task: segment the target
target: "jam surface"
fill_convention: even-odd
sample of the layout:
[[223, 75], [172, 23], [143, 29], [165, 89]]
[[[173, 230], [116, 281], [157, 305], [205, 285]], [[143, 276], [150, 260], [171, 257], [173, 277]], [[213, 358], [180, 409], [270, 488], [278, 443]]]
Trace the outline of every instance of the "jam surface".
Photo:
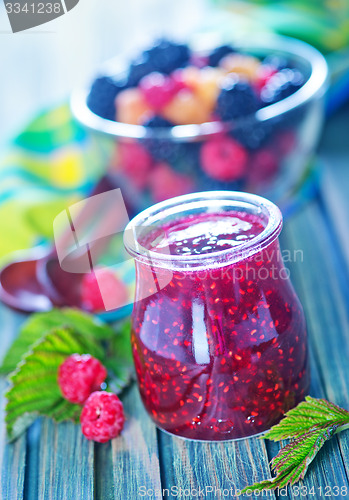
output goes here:
[[224, 250], [238, 246], [252, 239], [263, 231], [264, 227], [261, 222], [259, 217], [242, 212], [226, 213], [203, 213], [182, 218], [163, 226], [161, 230], [152, 232], [143, 242], [144, 246], [161, 254], [167, 246], [171, 255], [200, 255]]
[[[220, 267], [178, 270], [174, 270], [167, 280], [163, 280], [164, 271], [140, 262], [136, 264], [138, 298], [146, 296], [145, 290], [151, 288], [150, 278], [161, 285], [156, 293], [135, 302], [133, 314], [132, 347], [141, 397], [148, 412], [159, 427], [173, 434], [199, 440], [221, 440], [245, 437], [264, 431], [277, 422], [285, 412], [304, 398], [309, 386], [308, 362], [306, 342], [306, 330], [303, 312], [283, 264], [278, 242], [274, 242], [247, 259]], [[203, 254], [234, 247], [264, 231], [259, 217], [234, 212], [220, 214], [209, 214], [181, 219], [170, 226], [163, 226], [172, 255]], [[142, 242], [145, 247], [157, 240], [155, 233]], [[164, 244], [160, 242], [154, 251], [161, 252]]]

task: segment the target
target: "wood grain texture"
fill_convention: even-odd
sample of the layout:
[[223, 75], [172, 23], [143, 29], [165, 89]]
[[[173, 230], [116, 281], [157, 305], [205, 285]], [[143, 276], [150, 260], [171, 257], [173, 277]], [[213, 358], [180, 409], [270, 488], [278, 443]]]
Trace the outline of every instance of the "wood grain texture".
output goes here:
[[42, 419], [41, 431], [39, 436], [38, 459], [38, 500], [68, 500], [73, 499], [90, 500], [94, 498], [94, 443], [85, 439], [82, 434], [79, 426], [70, 422], [66, 422], [59, 424], [55, 424], [49, 418]]
[[[3, 396], [6, 390], [7, 385], [4, 379], [0, 379], [0, 498], [4, 500], [21, 500], [23, 496], [26, 459], [26, 440], [25, 435], [21, 437], [13, 444], [8, 444], [7, 441], [4, 419], [4, 411], [5, 399]], [[1, 328], [0, 359], [1, 359], [16, 335], [19, 327], [25, 318], [25, 315], [15, 314], [0, 303], [0, 320]]]
[[[1, 411], [0, 418], [1, 418], [0, 429], [0, 498], [6, 500], [19, 500], [23, 499], [24, 478], [25, 470], [26, 448], [26, 441], [25, 436], [20, 437], [14, 444], [6, 444], [6, 432], [3, 417], [3, 411]], [[5, 389], [5, 384], [2, 380], [0, 383], [0, 389], [2, 395]], [[2, 397], [1, 403], [2, 407], [4, 402]]]
[[112, 443], [106, 443], [102, 444], [96, 443], [95, 446], [95, 498], [103, 500], [114, 500], [115, 496], [115, 489], [113, 472], [112, 451]]
[[[163, 488], [171, 490], [174, 486], [184, 494], [177, 498], [190, 498], [190, 496], [185, 496], [184, 491], [195, 491], [199, 493], [195, 498], [204, 499], [210, 499], [219, 498], [219, 492], [229, 491], [229, 498], [237, 498], [236, 492], [249, 484], [270, 477], [270, 473], [268, 465], [268, 458], [265, 443], [257, 438], [247, 439], [233, 442], [217, 443], [206, 443], [184, 440], [159, 431], [159, 439], [161, 447], [162, 471], [162, 480]], [[272, 492], [268, 498], [276, 498]], [[204, 493], [200, 493], [200, 488], [204, 490]], [[256, 498], [252, 496], [247, 498]]]
[[[158, 451], [158, 446], [156, 428], [146, 413], [140, 399], [137, 387], [134, 385], [124, 392], [123, 402], [127, 419], [121, 436], [112, 441], [112, 453], [114, 484], [114, 496], [115, 500], [121, 500], [142, 498], [141, 494], [142, 492], [141, 488], [145, 488], [154, 492], [154, 498], [159, 498], [155, 493], [161, 491], [160, 469]], [[146, 496], [147, 500], [153, 496]]]
[[[234, 492], [238, 489], [271, 476], [268, 462], [281, 449], [278, 443], [264, 442], [255, 438], [227, 443], [202, 443], [183, 440], [156, 430], [142, 406], [136, 386], [132, 386], [123, 396], [127, 420], [122, 436], [105, 445], [93, 444], [82, 436], [79, 427], [69, 423], [57, 425], [47, 419], [38, 420], [28, 431], [26, 435], [9, 445], [5, 443], [4, 424], [0, 423], [0, 495], [3, 500], [63, 500], [68, 499], [124, 500], [141, 498], [141, 487], [154, 493], [144, 498], [162, 498], [161, 491], [176, 493], [176, 498], [189, 498], [187, 491], [196, 491], [198, 499], [216, 499], [219, 491], [232, 492], [228, 498], [237, 498]], [[349, 410], [349, 341], [348, 298], [341, 265], [344, 253], [338, 247], [343, 242], [329, 225], [335, 212], [326, 213], [328, 198], [324, 205], [312, 203], [286, 222], [282, 238], [283, 248], [303, 250], [303, 260], [290, 263], [292, 281], [303, 304], [307, 318], [311, 354], [312, 376], [311, 394], [317, 397], [325, 397]], [[304, 481], [298, 484], [309, 491], [301, 498], [312, 500], [319, 497], [320, 488], [345, 486], [349, 489], [349, 431], [327, 442], [312, 464]], [[0, 349], [0, 356], [10, 343], [24, 317], [2, 308], [0, 314], [3, 324], [4, 340]], [[286, 498], [299, 498], [292, 488], [288, 488]], [[5, 381], [0, 381], [1, 394], [5, 389]], [[277, 498], [272, 492], [267, 498]], [[255, 495], [241, 498], [259, 498]]]
[[[320, 157], [323, 168], [323, 173], [320, 184], [322, 201], [325, 207], [326, 213], [329, 219], [329, 224], [338, 241], [343, 256], [345, 260], [345, 265], [347, 273], [349, 273], [349, 239], [348, 224], [349, 202], [349, 174], [348, 163], [349, 153], [348, 130], [349, 102], [345, 107], [337, 113], [335, 119], [329, 121], [326, 127], [326, 132], [323, 138], [320, 150]], [[347, 299], [349, 305], [349, 296]]]
[[[348, 385], [349, 377], [349, 329], [347, 313], [339, 278], [340, 269], [336, 266], [335, 247], [331, 232], [327, 226], [318, 204], [313, 203], [286, 223], [283, 240], [284, 248], [303, 250], [303, 261], [293, 262], [290, 266], [292, 273], [292, 280], [303, 305], [307, 319], [310, 347], [316, 371], [312, 372], [317, 375], [312, 387], [314, 396], [323, 396], [335, 403], [349, 409]], [[349, 433], [345, 432], [326, 444], [310, 467], [303, 484], [310, 490], [313, 486], [318, 493], [318, 487], [332, 486], [346, 486], [349, 492], [348, 475], [348, 454]], [[303, 498], [315, 498], [312, 494]], [[293, 498], [292, 492], [288, 498]]]

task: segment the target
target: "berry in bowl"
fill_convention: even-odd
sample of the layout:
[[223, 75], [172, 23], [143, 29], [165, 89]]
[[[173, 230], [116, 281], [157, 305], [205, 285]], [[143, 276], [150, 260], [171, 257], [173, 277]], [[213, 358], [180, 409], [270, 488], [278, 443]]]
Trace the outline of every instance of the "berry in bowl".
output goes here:
[[72, 109], [75, 116], [83, 125], [111, 139], [106, 165], [117, 178], [124, 195], [133, 201], [134, 212], [172, 197], [200, 190], [225, 189], [247, 191], [264, 195], [285, 208], [294, 198], [297, 190], [307, 176], [310, 160], [318, 139], [323, 119], [323, 101], [327, 78], [327, 65], [322, 55], [306, 43], [284, 37], [272, 36], [258, 41], [239, 42], [206, 50], [164, 40], [147, 49], [126, 67], [114, 60], [107, 64], [99, 77], [84, 89], [78, 89], [72, 96]]

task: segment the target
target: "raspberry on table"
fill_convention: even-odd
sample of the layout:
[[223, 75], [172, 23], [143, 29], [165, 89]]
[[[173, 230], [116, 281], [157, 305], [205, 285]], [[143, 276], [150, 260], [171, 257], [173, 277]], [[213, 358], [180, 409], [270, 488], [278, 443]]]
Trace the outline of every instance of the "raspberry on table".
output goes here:
[[126, 285], [110, 270], [106, 268], [96, 268], [93, 272], [84, 274], [81, 284], [81, 305], [87, 310], [92, 312], [105, 311], [105, 307], [101, 291], [102, 290], [105, 297], [109, 295], [113, 296], [113, 303], [118, 307], [122, 307], [128, 299], [128, 291]]
[[227, 121], [249, 115], [254, 113], [259, 109], [260, 105], [258, 98], [250, 84], [245, 81], [237, 79], [239, 78], [227, 77], [222, 85], [222, 89], [217, 99], [216, 112], [223, 121]]
[[83, 404], [87, 399], [91, 393], [99, 389], [107, 376], [107, 371], [100, 361], [89, 354], [72, 354], [71, 356], [67, 357], [58, 370], [58, 383], [63, 396], [66, 399], [72, 403], [79, 404]]
[[213, 67], [218, 66], [218, 65], [222, 58], [226, 56], [235, 52], [235, 49], [230, 45], [223, 45], [221, 46], [216, 48], [209, 54], [208, 59], [208, 65]]
[[92, 393], [87, 400], [83, 408], [80, 418], [82, 432], [87, 439], [99, 442], [104, 443], [118, 436], [122, 430], [125, 420], [122, 403], [116, 394], [104, 391], [98, 391]]
[[207, 175], [213, 179], [221, 181], [232, 181], [241, 178], [245, 173], [248, 156], [246, 149], [231, 138], [224, 136], [220, 136], [209, 140], [202, 145], [201, 152], [201, 162], [202, 168]]

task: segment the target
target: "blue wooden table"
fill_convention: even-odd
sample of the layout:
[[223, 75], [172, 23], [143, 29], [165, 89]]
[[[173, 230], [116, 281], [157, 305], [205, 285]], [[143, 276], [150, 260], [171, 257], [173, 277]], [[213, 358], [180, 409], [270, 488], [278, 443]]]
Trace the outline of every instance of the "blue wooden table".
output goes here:
[[[83, 437], [79, 428], [71, 423], [55, 424], [47, 419], [39, 420], [13, 444], [6, 444], [4, 423], [0, 423], [0, 498], [4, 500], [26, 499], [35, 500], [119, 499], [123, 500], [169, 498], [205, 499], [236, 498], [235, 491], [253, 482], [270, 477], [269, 461], [278, 451], [279, 445], [254, 438], [235, 442], [213, 444], [192, 442], [173, 437], [157, 430], [143, 409], [136, 386], [132, 386], [122, 395], [128, 420], [122, 436], [104, 445], [91, 443]], [[349, 296], [349, 142], [346, 137], [349, 129], [349, 106], [329, 121], [321, 145], [319, 157], [323, 170], [318, 197], [286, 221], [281, 240], [284, 250], [302, 250], [304, 258], [288, 263], [293, 282], [303, 304], [308, 322], [312, 375], [311, 394], [316, 397], [325, 397], [349, 410], [349, 327], [348, 322]], [[349, 431], [336, 436], [324, 446], [310, 467], [299, 494], [292, 487], [283, 498], [308, 498], [337, 497], [335, 486], [339, 487], [339, 498], [349, 498]], [[5, 352], [25, 317], [1, 306], [1, 341], [0, 352]], [[0, 389], [3, 394], [6, 385], [4, 380], [0, 380]], [[273, 492], [267, 498], [277, 498]]]

